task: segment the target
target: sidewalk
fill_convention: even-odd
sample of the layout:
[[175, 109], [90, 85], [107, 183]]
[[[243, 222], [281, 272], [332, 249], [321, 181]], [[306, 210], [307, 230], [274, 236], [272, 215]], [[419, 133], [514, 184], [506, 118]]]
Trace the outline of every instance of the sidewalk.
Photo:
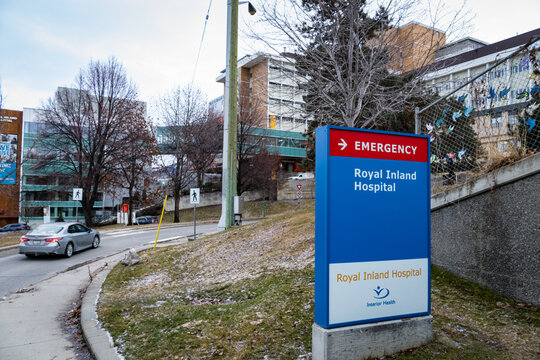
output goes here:
[[71, 307], [71, 303], [79, 297], [80, 291], [89, 284], [89, 271], [94, 272], [106, 263], [112, 264], [125, 256], [121, 253], [113, 256], [56, 276], [34, 285], [30, 292], [10, 295], [4, 300], [0, 302], [0, 350], [1, 358], [5, 360], [32, 359], [67, 359], [76, 357], [76, 352], [71, 341], [67, 337], [62, 328], [61, 315], [67, 313]]
[[[90, 273], [94, 274], [93, 281], [83, 302], [83, 308], [81, 312], [81, 322], [88, 347], [93, 351], [106, 349], [111, 356], [100, 356], [96, 353], [98, 359], [118, 359], [114, 349], [110, 347], [107, 333], [100, 329], [96, 319], [95, 307], [101, 286], [107, 274], [124, 256], [127, 251], [124, 251], [92, 263], [58, 275], [34, 285], [28, 292], [13, 294], [0, 301], [0, 356], [1, 360], [70, 359], [75, 359], [77, 354], [72, 342], [62, 328], [62, 315], [66, 314], [72, 307], [72, 302], [77, 301], [80, 295], [80, 291], [90, 284]], [[165, 246], [188, 242], [187, 238], [183, 237], [173, 242], [158, 245]], [[135, 249], [138, 251], [153, 247], [149, 242], [146, 246]]]

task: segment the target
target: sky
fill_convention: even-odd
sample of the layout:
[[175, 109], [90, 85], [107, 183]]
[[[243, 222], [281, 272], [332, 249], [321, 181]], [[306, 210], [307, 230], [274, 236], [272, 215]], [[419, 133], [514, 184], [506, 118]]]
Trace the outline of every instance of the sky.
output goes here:
[[[140, 99], [151, 104], [162, 95], [175, 87], [191, 83], [205, 19], [210, 2], [211, 6], [204, 40], [193, 84], [204, 91], [210, 100], [223, 94], [223, 85], [215, 82], [216, 78], [225, 67], [227, 0], [46, 0], [0, 0], [0, 82], [5, 108], [15, 110], [39, 107], [51, 96], [58, 86], [70, 86], [81, 68], [85, 68], [91, 60], [105, 60], [114, 55], [124, 66], [128, 76], [137, 86]], [[525, 0], [515, 3], [504, 0], [469, 0], [465, 7], [472, 16], [472, 31], [464, 34], [490, 43], [496, 42], [540, 27], [540, 0]], [[261, 48], [240, 34], [238, 57], [251, 53]], [[240, 5], [240, 31], [256, 20], [257, 15], [249, 16], [246, 5]], [[451, 4], [458, 0], [446, 0]]]

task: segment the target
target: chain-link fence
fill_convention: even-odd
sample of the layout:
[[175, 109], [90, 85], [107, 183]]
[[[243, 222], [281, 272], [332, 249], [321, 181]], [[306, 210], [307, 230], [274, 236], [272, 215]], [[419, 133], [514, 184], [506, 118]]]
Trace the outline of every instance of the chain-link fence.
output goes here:
[[490, 63], [472, 60], [462, 65], [451, 66], [435, 73], [429, 84], [432, 91], [442, 97], [417, 113], [417, 131], [430, 136], [431, 152], [432, 192], [443, 190], [445, 187], [464, 182], [474, 176], [540, 151], [540, 88], [539, 53], [540, 39], [536, 39], [505, 57], [493, 58]]

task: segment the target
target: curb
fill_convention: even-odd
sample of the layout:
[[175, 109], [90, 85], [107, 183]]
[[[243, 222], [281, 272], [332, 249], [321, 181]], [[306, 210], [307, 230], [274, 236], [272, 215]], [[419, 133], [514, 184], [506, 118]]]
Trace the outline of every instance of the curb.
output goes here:
[[89, 349], [96, 359], [120, 359], [120, 357], [111, 341], [109, 333], [101, 327], [97, 318], [96, 308], [102, 285], [113, 266], [107, 265], [107, 267], [94, 276], [83, 298], [81, 309], [81, 325], [84, 338]]
[[[90, 351], [97, 360], [113, 360], [123, 359], [114, 345], [112, 339], [107, 330], [103, 329], [98, 319], [96, 309], [101, 291], [101, 288], [109, 273], [120, 262], [127, 250], [126, 250], [112, 256], [118, 256], [117, 260], [113, 259], [97, 274], [93, 276], [92, 280], [85, 293], [82, 300], [80, 320], [83, 336]], [[137, 254], [141, 251], [153, 248], [153, 242], [136, 248]], [[176, 241], [183, 239], [187, 242], [187, 236], [181, 236], [176, 239]], [[203, 234], [202, 237], [213, 234], [214, 232]], [[164, 246], [175, 245], [175, 243], [161, 245]], [[167, 243], [175, 241], [170, 238]], [[163, 243], [158, 241], [158, 244]]]
[[0, 252], [5, 251], [6, 251], [18, 248], [18, 244], [16, 245], [11, 245], [0, 247]]
[[[101, 233], [99, 234], [107, 234], [111, 232], [123, 232], [138, 231], [142, 229], [145, 230], [157, 230], [158, 225], [153, 224], [150, 226], [138, 225], [126, 226], [122, 228], [106, 230], [101, 230], [98, 228], [93, 228]], [[160, 228], [172, 228], [180, 226], [185, 226], [193, 224], [193, 222], [182, 222], [180, 223], [171, 223], [163, 224]], [[209, 224], [216, 223], [217, 225], [217, 220], [202, 220], [196, 222], [199, 224]]]

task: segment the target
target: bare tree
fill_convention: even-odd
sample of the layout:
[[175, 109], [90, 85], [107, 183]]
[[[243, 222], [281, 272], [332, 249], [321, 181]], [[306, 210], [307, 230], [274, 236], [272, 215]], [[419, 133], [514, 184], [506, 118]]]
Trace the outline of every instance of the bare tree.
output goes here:
[[190, 168], [190, 163], [188, 156], [190, 149], [190, 137], [189, 133], [190, 125], [206, 117], [207, 111], [207, 106], [206, 99], [201, 91], [190, 86], [185, 86], [174, 89], [161, 98], [158, 105], [158, 109], [161, 119], [161, 137], [160, 146], [162, 170], [170, 180], [171, 190], [173, 196], [175, 200], [174, 209], [174, 222], [179, 222], [179, 203], [181, 191], [193, 180], [195, 174]]
[[134, 85], [128, 80], [123, 66], [114, 57], [104, 61], [91, 61], [86, 69], [81, 70], [72, 88], [58, 88], [54, 98], [49, 100], [40, 111], [40, 117], [45, 129], [40, 135], [38, 141], [40, 148], [49, 150], [50, 154], [44, 164], [49, 169], [72, 177], [74, 184], [83, 189], [82, 208], [87, 226], [92, 226], [93, 207], [104, 180], [114, 169], [116, 156], [125, 148], [130, 120], [135, 119], [143, 104], [137, 100], [137, 91]]
[[[461, 12], [453, 14], [444, 32], [435, 28], [443, 14], [442, 3], [428, 10], [423, 20], [431, 19], [427, 27], [401, 26], [418, 14], [415, 0], [391, 0], [379, 2], [372, 0], [339, 0], [335, 1], [305, 0], [288, 0], [285, 7], [280, 1], [268, 0], [261, 5], [261, 20], [272, 29], [272, 35], [265, 34], [265, 39], [254, 35], [274, 48], [284, 44], [292, 48], [297, 71], [304, 80], [300, 85], [304, 92], [305, 109], [307, 117], [322, 124], [327, 123], [366, 128], [379, 127], [381, 119], [397, 113], [411, 105], [413, 99], [418, 98], [422, 90], [422, 68], [434, 59], [434, 49], [442, 44], [442, 36], [466, 19]], [[403, 65], [403, 60], [414, 59], [414, 64]]]
[[[239, 87], [239, 92], [237, 110], [238, 133], [237, 138], [238, 147], [237, 156], [238, 169], [237, 172], [237, 192], [240, 196], [245, 191], [262, 188], [261, 174], [266, 174], [265, 170], [269, 164], [273, 164], [275, 161], [269, 161], [270, 155], [267, 150], [268, 142], [263, 128], [266, 122], [266, 105], [261, 94], [257, 94], [254, 89], [249, 87], [249, 83], [241, 83]], [[270, 179], [271, 173], [268, 176]]]
[[221, 152], [223, 142], [222, 138], [223, 134], [223, 129], [218, 116], [213, 112], [209, 111], [199, 119], [194, 119], [188, 124], [184, 126], [184, 136], [186, 155], [195, 174], [198, 188], [202, 188], [204, 181], [204, 176], [215, 160], [216, 154]]
[[271, 154], [264, 146], [259, 152], [246, 159], [243, 165], [242, 175], [242, 192], [246, 191], [261, 190], [266, 190], [270, 189], [270, 184], [276, 181], [272, 181], [272, 177], [279, 169], [280, 160], [278, 155]]
[[126, 130], [125, 145], [123, 149], [117, 153], [115, 171], [113, 175], [114, 184], [119, 187], [124, 188], [128, 190], [128, 203], [129, 207], [128, 216], [128, 225], [132, 225], [132, 214], [134, 206], [134, 191], [139, 190], [143, 191], [145, 181], [150, 175], [153, 158], [157, 153], [155, 137], [152, 131], [151, 125], [147, 120], [141, 108], [135, 115], [134, 119], [129, 119], [130, 126]]

